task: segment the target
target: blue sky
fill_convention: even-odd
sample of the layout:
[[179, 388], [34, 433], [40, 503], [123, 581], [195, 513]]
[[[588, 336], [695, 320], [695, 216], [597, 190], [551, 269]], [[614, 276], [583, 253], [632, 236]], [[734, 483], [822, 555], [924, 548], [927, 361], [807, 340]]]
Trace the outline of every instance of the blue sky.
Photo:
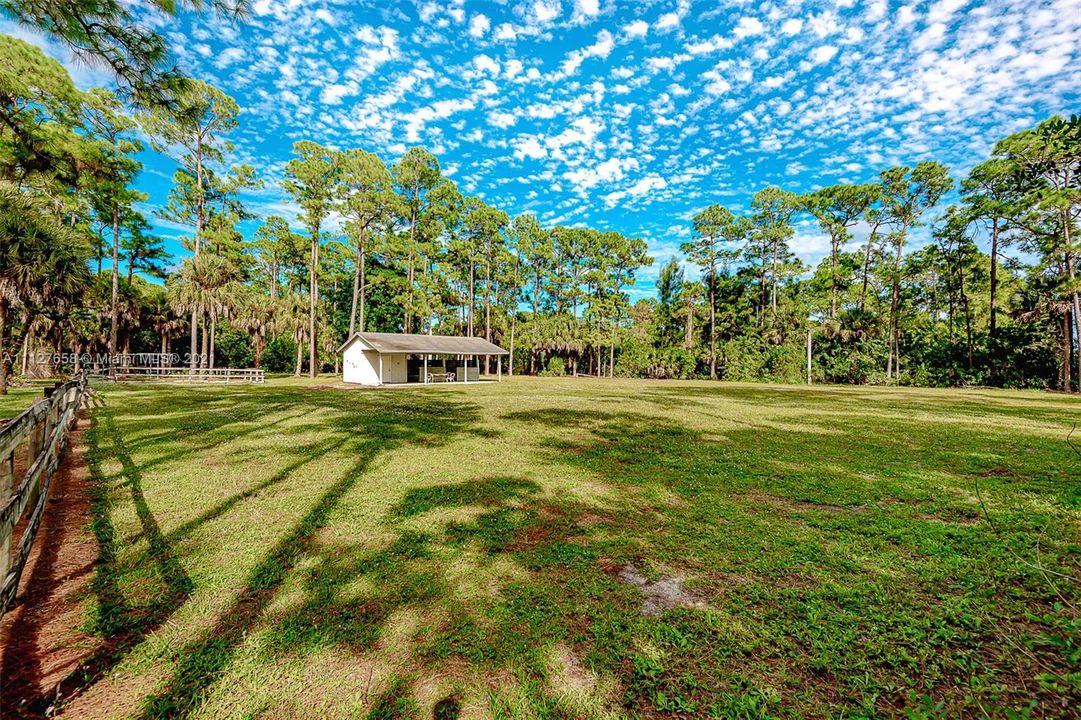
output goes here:
[[[279, 190], [282, 168], [296, 139], [371, 150], [392, 164], [410, 145], [431, 149], [460, 188], [512, 213], [534, 212], [544, 224], [584, 224], [646, 238], [658, 265], [643, 272], [634, 295], [650, 294], [656, 270], [689, 235], [690, 216], [713, 201], [744, 211], [753, 192], [771, 183], [801, 193], [836, 181], [866, 182], [891, 165], [936, 158], [950, 165], [957, 177], [987, 156], [996, 139], [1056, 113], [1081, 112], [1081, 0], [790, 1], [698, 3], [678, 0], [617, 3], [610, 0], [533, 0], [498, 2], [359, 2], [355, 0], [253, 0], [251, 18], [235, 26], [207, 15], [145, 16], [169, 37], [181, 68], [230, 92], [242, 108], [233, 161], [255, 164], [268, 187], [247, 198], [255, 212], [295, 218], [295, 209]], [[140, 184], [155, 205], [163, 203], [173, 166], [150, 154]], [[799, 224], [792, 248], [806, 260], [817, 261], [829, 247], [810, 221]], [[80, 85], [102, 82], [102, 71], [69, 62]], [[173, 250], [184, 229], [160, 225]]]

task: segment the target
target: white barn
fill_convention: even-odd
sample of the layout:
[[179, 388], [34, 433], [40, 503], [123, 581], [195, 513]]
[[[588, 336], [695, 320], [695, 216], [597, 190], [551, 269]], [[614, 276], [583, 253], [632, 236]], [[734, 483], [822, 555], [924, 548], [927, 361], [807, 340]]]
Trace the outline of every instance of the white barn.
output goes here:
[[507, 351], [481, 338], [458, 336], [442, 336], [396, 333], [354, 333], [339, 349], [343, 357], [343, 382], [372, 386], [392, 384], [447, 382], [465, 383], [479, 381], [481, 357], [494, 356], [497, 360], [497, 377], [501, 381], [502, 369], [502, 356], [509, 355]]

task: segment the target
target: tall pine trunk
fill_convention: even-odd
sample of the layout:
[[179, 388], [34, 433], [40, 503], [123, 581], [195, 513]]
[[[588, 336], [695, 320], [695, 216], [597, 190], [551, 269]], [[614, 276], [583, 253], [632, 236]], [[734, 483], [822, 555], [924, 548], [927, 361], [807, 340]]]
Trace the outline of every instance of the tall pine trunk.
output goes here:
[[109, 346], [110, 377], [115, 379], [116, 375], [115, 368], [115, 360], [117, 352], [119, 273], [119, 206], [114, 202], [112, 217], [113, 240], [112, 249], [111, 303], [110, 304], [110, 323]]
[[8, 346], [7, 341], [10, 331], [8, 321], [9, 303], [6, 298], [0, 295], [0, 395], [8, 395], [8, 384], [11, 365], [11, 359], [8, 355], [7, 350]]
[[[410, 236], [407, 261], [407, 300], [404, 319], [404, 331], [407, 333], [411, 332], [412, 324], [413, 293], [414, 287], [414, 253], [416, 234], [416, 226], [418, 211], [416, 207], [411, 207]], [[419, 188], [415, 190], [419, 195]]]
[[1072, 350], [1070, 312], [1063, 313], [1062, 324], [1062, 334], [1061, 349], [1062, 359], [1060, 367], [1061, 383], [1061, 389], [1065, 392], [1071, 392], [1072, 388], [1071, 370], [1072, 366], [1072, 359], [1071, 348]]
[[468, 297], [467, 324], [468, 336], [474, 337], [474, 318], [475, 296], [475, 264], [471, 258], [469, 264], [469, 288]]
[[317, 371], [316, 346], [316, 311], [318, 291], [318, 278], [317, 274], [319, 258], [319, 226], [314, 226], [312, 230], [309, 276], [309, 350], [309, 377], [314, 378]]
[[779, 242], [774, 239], [773, 246], [771, 276], [771, 316], [775, 321], [777, 313], [777, 271], [779, 247]]
[[363, 245], [363, 239], [360, 254], [360, 268], [359, 307], [359, 319], [358, 324], [359, 332], [365, 332], [366, 287], [366, 249]]
[[[194, 254], [197, 258], [200, 252], [202, 227], [203, 229], [205, 201], [203, 194], [202, 145], [196, 145], [196, 198], [197, 204], [195, 221]], [[197, 309], [193, 306], [191, 313], [190, 364], [189, 368], [190, 374], [194, 374], [198, 363], [201, 367], [202, 361], [197, 352], [198, 320]]]
[[202, 319], [202, 336], [201, 340], [200, 369], [208, 367], [209, 363], [209, 335], [207, 321], [205, 315]]
[[895, 374], [899, 376], [898, 337], [899, 333], [898, 322], [901, 265], [903, 250], [904, 234], [898, 236], [892, 284], [889, 332], [889, 356], [887, 366], [887, 378], [893, 378]]
[[831, 234], [831, 298], [830, 317], [835, 318], [837, 314], [837, 289], [838, 259], [839, 248], [838, 239], [835, 234]]
[[530, 373], [535, 375], [537, 372], [537, 351], [536, 347], [537, 337], [537, 318], [539, 306], [540, 280], [540, 272], [538, 268], [535, 274], [533, 289], [532, 316], [533, 345], [530, 349]]
[[[491, 324], [491, 279], [492, 259], [490, 253], [486, 264], [485, 311], [485, 338], [489, 343], [492, 341]], [[490, 365], [490, 355], [485, 355], [485, 374], [490, 374], [491, 370]]]
[[354, 275], [349, 330], [349, 338], [352, 338], [355, 332], [358, 307], [358, 297], [360, 293], [360, 283], [362, 255], [361, 243], [358, 241]]
[[998, 255], [999, 233], [998, 218], [993, 218], [992, 223], [992, 230], [990, 276], [989, 317], [988, 340], [989, 347], [991, 379], [993, 383], [997, 380], [997, 315]]
[[[1073, 332], [1079, 344], [1079, 351], [1076, 356], [1079, 363], [1078, 370], [1078, 376], [1081, 380], [1081, 299], [1075, 285], [1075, 272], [1070, 230], [1070, 219], [1067, 211], [1062, 211], [1065, 248], [1065, 258], [1068, 275], [1073, 290], [1071, 291]], [[1068, 341], [1072, 352], [1073, 338], [1068, 336]], [[1067, 391], [1071, 391], [1071, 386], [1067, 385]]]
[[859, 309], [862, 313], [865, 308], [869, 281], [871, 260], [873, 251], [873, 242], [876, 236], [880, 223], [876, 222], [868, 236], [867, 241], [863, 269], [862, 286], [859, 301]]

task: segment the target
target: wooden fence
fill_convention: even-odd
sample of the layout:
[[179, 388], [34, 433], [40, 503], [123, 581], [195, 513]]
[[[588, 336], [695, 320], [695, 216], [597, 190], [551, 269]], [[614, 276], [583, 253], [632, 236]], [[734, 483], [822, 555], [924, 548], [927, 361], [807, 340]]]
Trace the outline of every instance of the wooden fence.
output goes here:
[[[204, 368], [192, 370], [188, 368], [178, 367], [146, 366], [142, 367], [116, 367], [116, 381], [136, 380], [144, 381], [199, 383], [265, 383], [265, 373], [263, 369], [245, 368]], [[90, 373], [94, 378], [110, 379], [108, 370], [97, 370]]]
[[[0, 430], [0, 553], [0, 617], [4, 614], [16, 595], [21, 574], [29, 556], [47, 502], [51, 480], [59, 464], [78, 410], [82, 405], [87, 387], [86, 375], [81, 375], [55, 389], [49, 397], [41, 400], [12, 420]], [[13, 490], [18, 454], [25, 458], [25, 471], [19, 484]], [[23, 528], [13, 557], [12, 548], [15, 532], [21, 523]], [[26, 454], [19, 452], [21, 446]]]

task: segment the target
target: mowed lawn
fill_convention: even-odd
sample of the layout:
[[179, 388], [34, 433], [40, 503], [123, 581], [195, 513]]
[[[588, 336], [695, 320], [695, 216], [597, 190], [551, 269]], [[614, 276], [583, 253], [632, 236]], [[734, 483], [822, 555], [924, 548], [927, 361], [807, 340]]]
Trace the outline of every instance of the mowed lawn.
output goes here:
[[707, 383], [514, 378], [500, 384], [352, 391], [285, 379], [251, 387], [102, 386], [87, 435], [94, 487], [95, 533], [103, 548], [86, 605], [87, 627], [105, 640], [86, 690], [62, 708], [69, 716], [241, 718], [944, 717], [1079, 717], [1081, 681], [1081, 566], [1081, 456], [1065, 442], [1081, 411], [1073, 398], [1032, 392], [793, 387]]
[[43, 389], [39, 384], [38, 386], [20, 387], [9, 388], [8, 394], [0, 396], [0, 426], [10, 419], [15, 417], [28, 408], [37, 400], [44, 398]]

